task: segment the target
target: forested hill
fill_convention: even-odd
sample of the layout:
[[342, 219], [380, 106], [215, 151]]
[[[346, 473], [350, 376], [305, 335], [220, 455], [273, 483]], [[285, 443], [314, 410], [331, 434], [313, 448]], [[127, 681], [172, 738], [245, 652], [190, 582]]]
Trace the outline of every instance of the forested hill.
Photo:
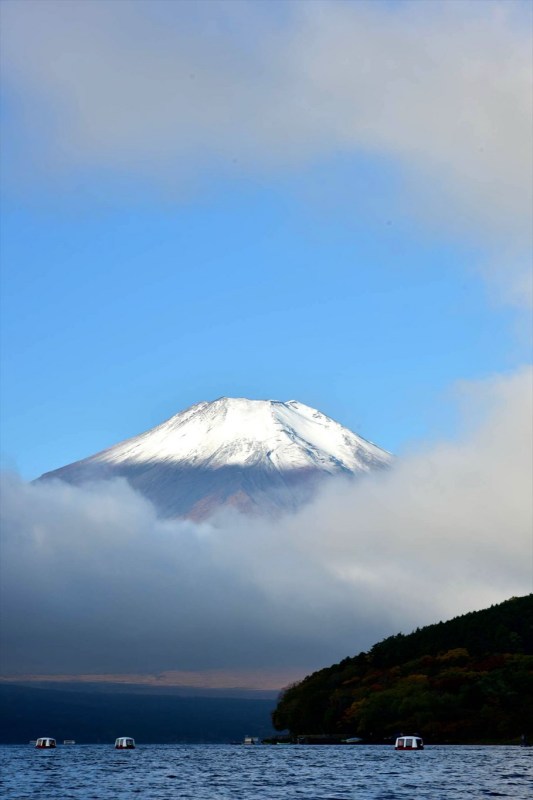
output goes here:
[[273, 715], [274, 726], [279, 730], [289, 729], [292, 735], [335, 735], [358, 736], [367, 741], [381, 741], [402, 732], [419, 733], [434, 742], [515, 741], [523, 734], [533, 736], [533, 594], [513, 598], [498, 605], [419, 629], [410, 634], [392, 636], [373, 646], [371, 650], [314, 673], [284, 692]]

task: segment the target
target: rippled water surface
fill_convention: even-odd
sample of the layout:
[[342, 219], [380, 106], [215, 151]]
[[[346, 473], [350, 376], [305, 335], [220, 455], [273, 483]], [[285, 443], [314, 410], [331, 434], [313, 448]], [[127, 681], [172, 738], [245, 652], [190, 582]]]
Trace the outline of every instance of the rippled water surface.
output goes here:
[[132, 798], [206, 800], [369, 800], [459, 800], [465, 798], [508, 798], [526, 800], [533, 798], [533, 748], [505, 747], [428, 747], [422, 752], [397, 752], [390, 746], [302, 746], [140, 745], [134, 751], [115, 751], [112, 745], [87, 745], [59, 746], [56, 750], [42, 751], [26, 746], [0, 746], [1, 796], [15, 800], [35, 799], [44, 800], [124, 800]]

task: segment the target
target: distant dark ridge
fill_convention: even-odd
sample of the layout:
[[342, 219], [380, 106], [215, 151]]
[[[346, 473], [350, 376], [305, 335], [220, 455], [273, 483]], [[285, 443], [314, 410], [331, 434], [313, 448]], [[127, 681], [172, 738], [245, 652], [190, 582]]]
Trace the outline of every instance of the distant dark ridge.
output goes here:
[[0, 685], [0, 744], [24, 744], [41, 736], [52, 736], [58, 740], [73, 739], [78, 743], [107, 743], [112, 745], [118, 736], [126, 735], [133, 736], [138, 743], [225, 743], [235, 740], [242, 740], [245, 735], [267, 737], [274, 734], [269, 717], [275, 700], [198, 697], [182, 697], [159, 694], [119, 693], [87, 691], [64, 691], [53, 689], [41, 689], [10, 685]]
[[366, 741], [381, 741], [402, 732], [421, 733], [433, 741], [452, 742], [468, 742], [481, 741], [506, 742], [518, 741], [521, 734], [533, 735], [533, 593], [524, 597], [516, 597], [487, 609], [428, 626], [409, 634], [392, 636], [373, 646], [371, 650], [314, 673], [287, 690], [281, 697], [273, 714], [274, 725], [279, 730], [289, 729], [293, 735], [325, 735], [340, 734], [363, 737]]
[[266, 690], [246, 688], [210, 688], [189, 686], [140, 683], [139, 684], [101, 681], [57, 681], [33, 679], [26, 677], [17, 679], [12, 677], [4, 681], [0, 676], [0, 687], [13, 687], [83, 694], [112, 694], [116, 695], [125, 694], [131, 695], [136, 694], [148, 695], [152, 697], [165, 696], [196, 698], [224, 698], [266, 700], [274, 702], [279, 695], [279, 690], [270, 689]]

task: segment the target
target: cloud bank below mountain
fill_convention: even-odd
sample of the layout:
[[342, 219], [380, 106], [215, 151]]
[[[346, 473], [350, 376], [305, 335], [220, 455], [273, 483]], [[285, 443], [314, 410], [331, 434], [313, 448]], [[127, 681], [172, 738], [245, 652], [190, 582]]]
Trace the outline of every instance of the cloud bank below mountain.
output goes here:
[[341, 480], [330, 485], [311, 506], [275, 524], [226, 513], [207, 524], [159, 520], [152, 506], [121, 480], [75, 488], [61, 482], [26, 484], [14, 475], [3, 475], [1, 604], [3, 673], [156, 673], [175, 670], [203, 671], [231, 670], [305, 672], [363, 649], [385, 636], [532, 591], [533, 566], [532, 516], [532, 372], [526, 368], [506, 377], [460, 387], [465, 429], [459, 439], [407, 455], [390, 472], [370, 476], [355, 485]]

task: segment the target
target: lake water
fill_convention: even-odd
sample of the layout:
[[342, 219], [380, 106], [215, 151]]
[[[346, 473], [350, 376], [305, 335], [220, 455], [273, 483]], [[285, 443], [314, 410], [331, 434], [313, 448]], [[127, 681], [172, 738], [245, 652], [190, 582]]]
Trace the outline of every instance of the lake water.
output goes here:
[[128, 800], [136, 798], [151, 800], [358, 800], [484, 800], [488, 798], [511, 798], [515, 800], [530, 800], [533, 796], [533, 748], [505, 747], [428, 747], [422, 752], [397, 752], [390, 746], [312, 746], [140, 745], [134, 751], [115, 751], [111, 744], [59, 746], [56, 750], [40, 751], [28, 746], [0, 746], [1, 796], [14, 800]]

